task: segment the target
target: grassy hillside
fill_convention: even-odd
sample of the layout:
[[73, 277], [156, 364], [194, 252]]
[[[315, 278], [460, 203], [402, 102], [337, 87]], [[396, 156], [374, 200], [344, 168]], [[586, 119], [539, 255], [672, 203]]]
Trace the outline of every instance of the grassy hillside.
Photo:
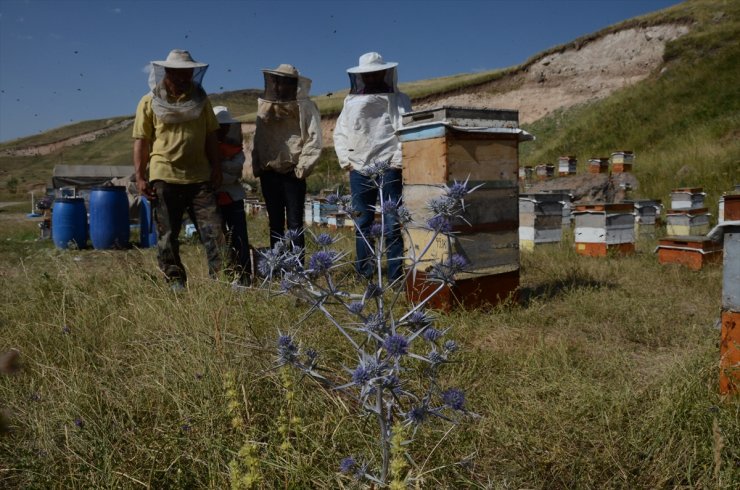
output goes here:
[[709, 207], [715, 210], [718, 197], [740, 181], [740, 84], [740, 2], [700, 1], [680, 6], [680, 13], [689, 14], [697, 20], [690, 34], [668, 44], [665, 53], [665, 66], [649, 79], [600, 101], [558, 112], [525, 127], [537, 136], [537, 141], [523, 145], [522, 162], [556, 162], [559, 155], [578, 155], [580, 171], [585, 171], [589, 157], [608, 156], [613, 150], [632, 149], [636, 154], [634, 171], [640, 182], [639, 196], [667, 200], [671, 189], [686, 186], [702, 186], [708, 194]]

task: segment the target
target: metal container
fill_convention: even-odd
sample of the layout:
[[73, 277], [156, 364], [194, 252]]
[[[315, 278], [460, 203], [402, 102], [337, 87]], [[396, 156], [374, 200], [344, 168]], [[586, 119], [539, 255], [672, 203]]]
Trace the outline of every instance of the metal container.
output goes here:
[[723, 274], [722, 307], [734, 311], [740, 311], [740, 226], [725, 226], [724, 230], [723, 259]]

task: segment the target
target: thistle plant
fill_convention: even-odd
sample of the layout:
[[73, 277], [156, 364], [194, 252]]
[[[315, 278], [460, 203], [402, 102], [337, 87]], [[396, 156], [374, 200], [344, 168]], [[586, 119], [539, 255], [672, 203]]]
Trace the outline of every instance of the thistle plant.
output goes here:
[[[381, 222], [370, 228], [368, 235], [357, 229], [358, 238], [373, 246], [372, 257], [376, 274], [360, 288], [344, 274], [337, 272], [352, 266], [346, 255], [331, 249], [338, 240], [329, 233], [311, 234], [317, 250], [309, 257], [305, 269], [300, 258], [304, 251], [296, 248], [287, 237], [264, 255], [259, 268], [270, 288], [279, 281], [278, 294], [289, 294], [306, 302], [310, 307], [308, 314], [320, 313], [345, 341], [348, 358], [355, 359], [351, 365], [323, 365], [317, 352], [300, 344], [294, 335], [278, 334], [276, 364], [280, 369], [290, 366], [326, 387], [354, 400], [360, 415], [371, 415], [377, 423], [378, 454], [346, 456], [339, 464], [339, 472], [357, 480], [383, 487], [402, 488], [408, 480], [406, 461], [413, 462], [407, 450], [416, 433], [425, 423], [435, 419], [456, 423], [464, 416], [474, 414], [466, 409], [464, 392], [456, 387], [445, 386], [440, 376], [441, 369], [452, 361], [458, 350], [457, 342], [446, 338], [449, 328], [435, 327], [436, 317], [425, 307], [435, 294], [454, 284], [455, 276], [468, 266], [466, 258], [452, 253], [453, 226], [465, 222], [465, 198], [473, 191], [465, 181], [438, 187], [439, 195], [429, 202], [425, 217], [416, 222], [403, 203], [387, 200], [381, 194], [375, 210], [380, 213]], [[386, 217], [393, 213], [412, 248], [420, 252], [404, 258], [407, 267], [404, 277], [392, 281], [383, 274], [382, 259], [386, 244], [384, 233]], [[433, 285], [432, 292], [417, 303], [401, 302], [401, 285], [419, 269], [425, 272], [427, 281]], [[366, 167], [365, 174], [381, 189], [385, 173], [390, 167], [388, 162], [376, 162]], [[353, 216], [351, 197], [335, 194], [327, 200]], [[413, 227], [424, 230], [427, 242], [416, 247], [408, 230]], [[439, 237], [445, 237], [446, 253], [426, 256]], [[421, 381], [416, 373], [423, 373]]]

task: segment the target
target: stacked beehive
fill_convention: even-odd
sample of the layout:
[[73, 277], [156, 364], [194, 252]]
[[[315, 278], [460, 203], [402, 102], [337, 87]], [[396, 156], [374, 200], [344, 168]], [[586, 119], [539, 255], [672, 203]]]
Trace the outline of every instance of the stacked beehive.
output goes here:
[[722, 322], [720, 348], [720, 392], [725, 393], [740, 393], [740, 225], [734, 224], [740, 222], [740, 195], [730, 195], [725, 198], [725, 222], [722, 227], [724, 232], [722, 305], [721, 322]]
[[611, 157], [612, 173], [627, 173], [632, 171], [632, 166], [634, 162], [634, 153], [629, 150], [621, 150], [623, 151], [612, 152]]
[[588, 172], [594, 174], [607, 173], [609, 168], [609, 158], [603, 157], [592, 157], [589, 161]]
[[662, 205], [660, 200], [634, 200], [635, 218], [635, 230], [636, 236], [655, 236], [656, 230], [656, 226], [659, 225]]
[[667, 235], [672, 236], [686, 236], [705, 235], [709, 230], [710, 223], [708, 209], [704, 207], [704, 199], [705, 195], [702, 188], [680, 188], [674, 189], [671, 193], [671, 207], [666, 214]]
[[[430, 301], [431, 307], [450, 309], [455, 306], [474, 307], [484, 303], [494, 304], [514, 294], [519, 284], [518, 215], [518, 144], [532, 138], [518, 127], [518, 111], [490, 110], [445, 107], [410, 113], [403, 116], [403, 127], [399, 133], [403, 148], [403, 202], [416, 220], [405, 229], [404, 238], [408, 267], [415, 267], [407, 282], [407, 294], [412, 302], [426, 299], [438, 286], [426, 277], [432, 264], [448, 259], [451, 253], [465, 257], [470, 264], [464, 272], [456, 274], [454, 286], [447, 286]], [[483, 186], [467, 197], [464, 218], [451, 223], [453, 234], [435, 236], [425, 224], [430, 217], [429, 200], [444, 194], [446, 185], [467, 180], [471, 184]]]
[[577, 160], [575, 156], [560, 156], [558, 163], [558, 175], [561, 176], [575, 175], [577, 170]]
[[521, 250], [533, 250], [535, 245], [547, 243], [559, 243], [562, 238], [563, 202], [559, 194], [542, 193], [538, 194], [525, 194], [519, 196], [519, 245]]
[[576, 252], [581, 255], [599, 257], [606, 256], [609, 251], [625, 254], [634, 252], [634, 207], [632, 202], [626, 203], [588, 203], [576, 204], [573, 214], [575, 218], [575, 238]]

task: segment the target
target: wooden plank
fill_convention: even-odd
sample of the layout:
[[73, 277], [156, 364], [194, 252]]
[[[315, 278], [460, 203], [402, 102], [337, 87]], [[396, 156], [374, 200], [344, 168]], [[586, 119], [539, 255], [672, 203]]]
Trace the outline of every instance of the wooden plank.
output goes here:
[[518, 177], [518, 139], [507, 135], [488, 135], [472, 133], [455, 133], [447, 138], [448, 144], [447, 162], [449, 167], [447, 173], [449, 180], [500, 181], [508, 181], [516, 185]]
[[448, 181], [447, 164], [448, 156], [446, 138], [442, 137], [416, 141], [410, 141], [402, 143], [403, 177], [404, 184], [443, 184]]

